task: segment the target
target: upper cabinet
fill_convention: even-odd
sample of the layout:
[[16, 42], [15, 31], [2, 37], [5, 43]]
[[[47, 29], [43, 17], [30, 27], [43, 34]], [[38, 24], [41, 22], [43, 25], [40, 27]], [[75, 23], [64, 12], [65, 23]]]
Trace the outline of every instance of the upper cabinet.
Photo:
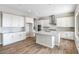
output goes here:
[[2, 17], [2, 26], [5, 27], [11, 27], [12, 19], [11, 15], [12, 16], [13, 15], [7, 14], [3, 14]]
[[3, 13], [2, 18], [2, 26], [5, 27], [24, 27], [24, 17], [15, 15], [9, 14], [7, 14]]
[[74, 27], [74, 16], [69, 16], [67, 17], [63, 17], [57, 18], [57, 26], [60, 27]]
[[28, 23], [34, 23], [33, 18], [27, 17], [25, 17], [25, 22]]

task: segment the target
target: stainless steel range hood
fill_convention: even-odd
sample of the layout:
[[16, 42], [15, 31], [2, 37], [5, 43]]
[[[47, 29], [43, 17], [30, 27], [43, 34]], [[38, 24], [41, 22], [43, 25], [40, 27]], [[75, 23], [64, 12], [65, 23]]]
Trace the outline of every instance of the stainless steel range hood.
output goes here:
[[56, 25], [56, 16], [55, 15], [51, 15], [50, 17], [49, 15], [50, 24], [52, 25]]

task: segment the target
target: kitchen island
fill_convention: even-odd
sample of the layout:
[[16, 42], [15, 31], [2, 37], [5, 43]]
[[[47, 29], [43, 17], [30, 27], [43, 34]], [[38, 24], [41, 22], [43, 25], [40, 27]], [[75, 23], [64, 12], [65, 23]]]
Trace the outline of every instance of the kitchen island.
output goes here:
[[40, 32], [35, 32], [36, 36], [36, 43], [41, 45], [46, 46], [50, 48], [53, 48], [55, 45], [58, 46], [60, 45], [60, 35], [58, 31], [38, 31]]

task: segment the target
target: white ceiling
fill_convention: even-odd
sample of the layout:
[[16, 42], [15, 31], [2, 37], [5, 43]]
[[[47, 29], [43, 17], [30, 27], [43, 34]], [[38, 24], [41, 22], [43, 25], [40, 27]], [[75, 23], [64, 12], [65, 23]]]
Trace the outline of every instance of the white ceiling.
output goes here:
[[[76, 5], [72, 4], [2, 4], [4, 5], [0, 5], [0, 11], [4, 11], [5, 8], [5, 12], [9, 12], [12, 13], [10, 12], [15, 13], [17, 10], [18, 14], [25, 16], [23, 15], [33, 17], [39, 17], [53, 15], [65, 13], [74, 12], [75, 10]], [[15, 11], [10, 11], [10, 9], [13, 10]]]

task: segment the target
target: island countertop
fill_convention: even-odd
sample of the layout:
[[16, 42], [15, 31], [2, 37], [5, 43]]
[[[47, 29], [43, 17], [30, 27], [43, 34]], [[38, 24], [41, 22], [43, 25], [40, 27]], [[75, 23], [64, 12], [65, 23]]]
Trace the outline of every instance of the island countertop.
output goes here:
[[55, 35], [59, 32], [55, 31], [51, 31], [47, 32], [48, 31], [39, 31], [34, 33], [39, 34], [50, 35]]

